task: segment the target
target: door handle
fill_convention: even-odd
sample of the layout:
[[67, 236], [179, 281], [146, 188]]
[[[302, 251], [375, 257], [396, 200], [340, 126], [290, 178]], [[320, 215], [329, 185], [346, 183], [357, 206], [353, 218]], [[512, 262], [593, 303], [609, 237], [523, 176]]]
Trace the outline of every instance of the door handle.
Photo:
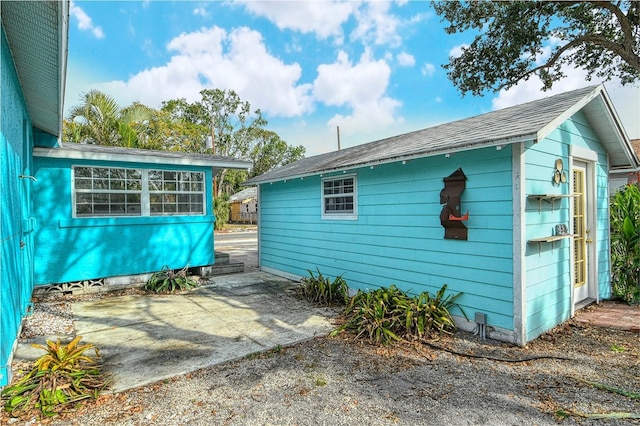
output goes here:
[[586, 243], [591, 243], [594, 241], [591, 239], [586, 239]]

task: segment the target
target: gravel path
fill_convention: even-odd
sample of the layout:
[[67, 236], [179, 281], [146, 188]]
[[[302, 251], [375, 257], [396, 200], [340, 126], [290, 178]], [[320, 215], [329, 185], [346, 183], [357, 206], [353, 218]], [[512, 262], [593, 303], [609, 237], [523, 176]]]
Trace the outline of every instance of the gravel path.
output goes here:
[[[555, 413], [560, 410], [574, 412], [562, 424], [601, 425], [604, 421], [580, 416], [585, 414], [640, 413], [640, 337], [634, 333], [580, 326], [574, 322], [569, 322], [522, 348], [480, 338], [465, 332], [431, 342], [434, 346], [406, 344], [389, 349], [375, 347], [348, 337], [320, 338], [205, 369], [148, 386], [116, 394], [108, 394], [80, 406], [76, 411], [39, 422], [34, 419], [9, 419], [3, 412], [1, 424], [104, 425], [417, 425], [519, 425], [523, 424], [556, 425], [562, 419]], [[38, 319], [52, 314], [63, 333], [69, 325], [65, 308], [37, 303], [25, 333], [35, 334]], [[635, 398], [598, 388], [594, 382], [636, 393]], [[606, 420], [607, 425], [640, 424], [640, 420], [614, 419]], [[545, 357], [523, 362], [505, 362], [504, 359], [519, 360], [532, 357]]]

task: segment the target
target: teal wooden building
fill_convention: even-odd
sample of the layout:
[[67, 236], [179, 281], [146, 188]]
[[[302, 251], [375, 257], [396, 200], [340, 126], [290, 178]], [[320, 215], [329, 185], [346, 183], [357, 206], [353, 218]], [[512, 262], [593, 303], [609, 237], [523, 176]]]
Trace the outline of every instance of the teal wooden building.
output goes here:
[[252, 163], [227, 157], [61, 143], [69, 13], [69, 1], [4, 1], [0, 3], [1, 17], [0, 93], [1, 97], [0, 136], [1, 261], [0, 266], [0, 388], [10, 382], [12, 354], [35, 287], [39, 285], [114, 282], [160, 270], [164, 265], [174, 268], [206, 266], [214, 263], [214, 221], [212, 197], [212, 174], [221, 168], [248, 168]]
[[455, 320], [461, 328], [470, 331], [482, 327], [490, 337], [522, 345], [571, 317], [577, 308], [611, 296], [609, 242], [608, 171], [613, 168], [637, 167], [638, 161], [603, 86], [588, 87], [493, 112], [301, 160], [248, 181], [259, 187], [259, 264], [263, 271], [297, 279], [318, 268], [324, 275], [344, 277], [352, 289], [371, 289], [392, 284], [413, 292], [436, 291], [446, 282], [450, 291], [464, 293], [459, 300], [469, 320], [458, 313]]
[[212, 176], [219, 168], [249, 168], [250, 162], [216, 156], [174, 152], [63, 143], [53, 148], [35, 147], [33, 151], [33, 174], [37, 181], [32, 183], [32, 200], [34, 207], [34, 277], [35, 285], [69, 283], [72, 287], [91, 286], [104, 286], [123, 277], [132, 276], [158, 271], [165, 266], [175, 269], [187, 266], [196, 267], [214, 264], [214, 225]]

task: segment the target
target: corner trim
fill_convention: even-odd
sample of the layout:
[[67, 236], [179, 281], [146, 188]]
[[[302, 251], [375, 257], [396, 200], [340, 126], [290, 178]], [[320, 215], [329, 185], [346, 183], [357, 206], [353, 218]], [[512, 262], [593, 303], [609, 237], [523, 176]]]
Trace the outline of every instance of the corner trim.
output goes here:
[[512, 245], [513, 267], [513, 325], [514, 329], [513, 334], [513, 342], [519, 345], [524, 345], [526, 341], [527, 330], [526, 325], [527, 314], [526, 309], [526, 268], [524, 255], [526, 251], [525, 245], [525, 227], [522, 221], [526, 219], [523, 200], [524, 194], [525, 178], [524, 143], [512, 145], [512, 213], [512, 218], [513, 240]]

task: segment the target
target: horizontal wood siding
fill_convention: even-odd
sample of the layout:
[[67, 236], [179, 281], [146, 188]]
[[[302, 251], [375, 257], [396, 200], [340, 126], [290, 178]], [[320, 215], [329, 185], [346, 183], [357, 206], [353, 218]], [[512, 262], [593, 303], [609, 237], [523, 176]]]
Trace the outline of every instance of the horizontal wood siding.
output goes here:
[[[569, 156], [571, 145], [588, 149], [598, 153], [598, 161], [596, 165], [597, 195], [597, 232], [598, 284], [601, 296], [610, 293], [608, 249], [609, 242], [608, 223], [608, 204], [607, 155], [583, 114], [579, 112], [561, 125], [546, 138], [538, 143], [527, 142], [525, 152], [525, 167], [526, 171], [525, 194], [570, 194], [571, 166]], [[531, 340], [569, 318], [571, 313], [571, 293], [572, 289], [571, 276], [572, 263], [570, 239], [564, 239], [553, 243], [527, 243], [525, 256], [526, 282], [527, 340]], [[527, 200], [525, 211], [526, 239], [553, 235], [556, 224], [565, 224], [570, 229], [571, 216], [569, 198], [554, 201], [553, 209], [551, 203]], [[562, 159], [568, 182], [555, 186], [552, 181], [555, 162], [558, 158]]]
[[213, 236], [214, 219], [210, 201], [207, 201], [206, 216], [113, 217], [72, 218], [71, 165], [183, 170], [205, 172], [207, 185], [205, 200], [211, 200], [211, 169], [200, 167], [168, 166], [97, 161], [93, 162], [35, 157], [35, 171], [38, 182], [34, 182], [34, 203], [36, 207], [36, 250], [35, 277], [36, 285], [41, 285], [107, 277], [147, 273], [160, 270], [165, 265], [172, 268], [209, 265], [214, 263]]
[[[477, 311], [486, 312], [491, 325], [513, 330], [513, 299], [511, 155], [510, 146], [500, 151], [494, 148], [431, 158], [413, 160], [405, 164], [395, 163], [348, 171], [357, 174], [358, 220], [321, 220], [321, 177], [317, 176], [262, 185], [260, 192], [260, 253], [262, 266], [301, 276], [317, 268], [324, 274], [333, 277], [342, 274], [352, 289], [372, 289], [393, 284], [415, 293], [423, 291], [435, 292], [446, 282], [451, 292], [464, 292], [460, 300], [468, 316]], [[443, 187], [443, 179], [460, 167], [467, 176], [466, 189], [462, 194], [461, 205], [463, 212], [469, 211], [468, 241], [445, 240], [439, 217], [441, 209], [439, 195]]]

